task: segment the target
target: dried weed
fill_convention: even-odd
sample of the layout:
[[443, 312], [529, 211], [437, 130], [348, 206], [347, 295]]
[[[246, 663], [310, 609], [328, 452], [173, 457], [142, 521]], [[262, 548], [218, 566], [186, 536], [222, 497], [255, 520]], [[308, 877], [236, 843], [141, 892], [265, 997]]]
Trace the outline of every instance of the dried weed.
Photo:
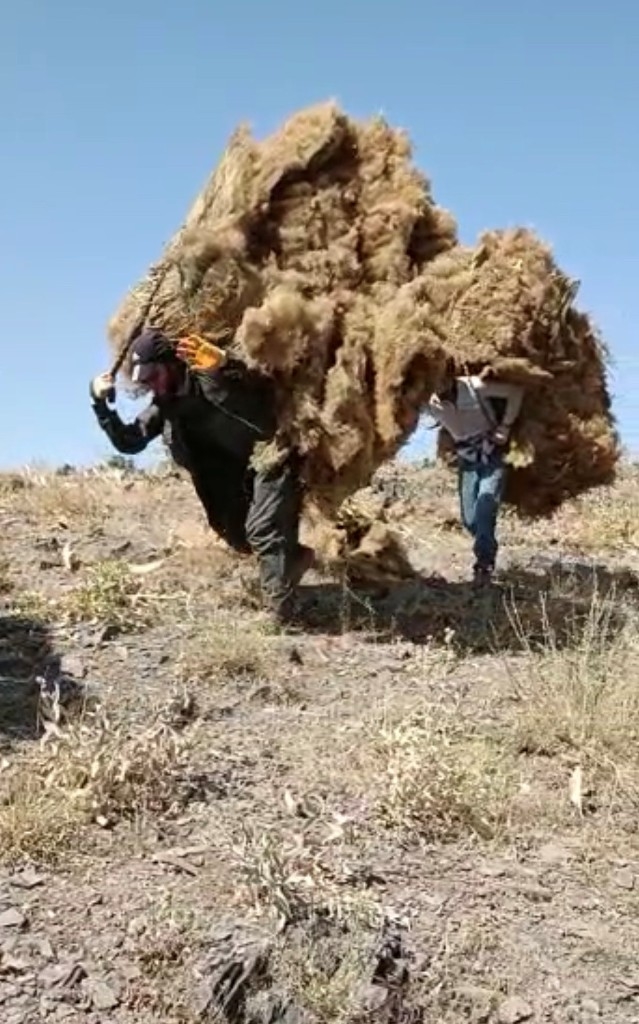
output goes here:
[[559, 644], [552, 627], [548, 624], [543, 651], [532, 650], [522, 636], [522, 643], [526, 656], [518, 661], [516, 671], [511, 671], [511, 686], [518, 705], [515, 723], [515, 741], [519, 750], [529, 754], [560, 758], [563, 763], [583, 770], [593, 784], [603, 787], [611, 800], [613, 792], [622, 793], [636, 805], [639, 801], [639, 759], [637, 744], [639, 736], [639, 694], [636, 683], [639, 667], [639, 644], [635, 616], [629, 608], [626, 624], [619, 625], [619, 605], [613, 594], [603, 598], [595, 594], [587, 618], [569, 645]]
[[90, 523], [102, 522], [109, 509], [114, 508], [120, 496], [121, 488], [117, 479], [110, 480], [89, 476], [64, 476], [48, 473], [27, 473], [24, 477], [25, 486], [19, 493], [20, 507], [26, 515], [56, 526], [80, 522], [84, 528]]
[[524, 523], [512, 515], [504, 516], [504, 533], [509, 543], [528, 547], [534, 546], [542, 550], [557, 546], [586, 554], [634, 552], [639, 544], [639, 501], [638, 496], [639, 474], [637, 466], [626, 463], [620, 467], [618, 480], [615, 486], [598, 488], [572, 502], [567, 503], [549, 520], [532, 521]]
[[238, 871], [247, 895], [255, 910], [275, 917], [281, 928], [296, 922], [318, 918], [372, 925], [380, 920], [380, 907], [373, 895], [364, 888], [353, 886], [353, 879], [340, 855], [339, 842], [343, 835], [337, 821], [322, 838], [299, 832], [288, 835], [274, 830], [246, 827], [233, 851]]
[[275, 636], [257, 628], [251, 628], [236, 619], [214, 617], [199, 634], [189, 639], [178, 660], [177, 666], [178, 678], [184, 684], [208, 684], [224, 682], [233, 679], [258, 679], [270, 675], [276, 664]]
[[83, 827], [94, 823], [106, 829], [120, 820], [165, 812], [180, 800], [188, 743], [185, 734], [160, 721], [132, 735], [123, 724], [112, 722], [100, 708], [64, 728], [48, 722], [42, 742], [36, 752], [17, 759], [3, 778], [0, 805], [0, 857], [11, 862], [26, 858], [54, 862]]
[[363, 979], [374, 971], [374, 963], [370, 947], [370, 933], [364, 929], [348, 933], [347, 941], [337, 942], [335, 934], [324, 940], [289, 943], [281, 953], [277, 966], [277, 976], [292, 997], [294, 1003], [325, 1024], [347, 1024], [355, 1019], [360, 1005]]
[[126, 563], [116, 560], [106, 560], [87, 569], [84, 579], [61, 599], [58, 611], [67, 622], [91, 622], [109, 627], [115, 632], [121, 633], [148, 627], [161, 618], [163, 608], [169, 603], [174, 610], [176, 603], [185, 599], [182, 592], [164, 593], [161, 586], [152, 586], [147, 577], [136, 575]]
[[516, 766], [505, 745], [497, 738], [471, 730], [457, 719], [456, 712], [431, 705], [397, 723], [384, 726], [374, 742], [378, 814], [385, 825], [411, 836], [432, 841], [451, 841], [468, 834], [491, 840], [506, 826], [515, 789]]

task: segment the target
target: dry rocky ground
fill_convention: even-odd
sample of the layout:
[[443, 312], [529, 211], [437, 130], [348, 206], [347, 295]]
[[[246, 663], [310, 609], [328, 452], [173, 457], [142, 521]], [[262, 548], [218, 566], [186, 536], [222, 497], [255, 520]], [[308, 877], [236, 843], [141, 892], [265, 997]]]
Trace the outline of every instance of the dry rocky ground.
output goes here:
[[170, 473], [99, 472], [3, 475], [0, 479], [2, 613], [0, 623], [0, 1020], [5, 1024], [184, 1024], [226, 1020], [235, 1024], [365, 1022], [639, 1022], [639, 637], [636, 630], [639, 526], [639, 474], [629, 466], [616, 487], [564, 508], [551, 522], [526, 524], [504, 517], [501, 574], [494, 588], [478, 593], [468, 585], [469, 545], [458, 526], [453, 482], [440, 470], [391, 466], [375, 484], [424, 578], [375, 593], [358, 592], [319, 576], [309, 579], [305, 597], [307, 628], [291, 634], [274, 632], [252, 601], [252, 563], [236, 560], [207, 532], [189, 485]]

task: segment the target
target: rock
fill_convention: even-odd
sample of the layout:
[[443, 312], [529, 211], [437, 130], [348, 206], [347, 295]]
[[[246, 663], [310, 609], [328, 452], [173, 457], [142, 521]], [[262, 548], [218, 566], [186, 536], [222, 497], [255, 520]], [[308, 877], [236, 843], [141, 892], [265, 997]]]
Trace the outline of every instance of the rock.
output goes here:
[[571, 857], [570, 852], [564, 847], [555, 843], [547, 843], [540, 848], [538, 852], [539, 859], [544, 863], [550, 865], [554, 865], [565, 864]]
[[375, 1014], [380, 1014], [389, 1001], [389, 993], [387, 989], [379, 985], [368, 983], [362, 986], [358, 994], [357, 1002], [358, 1010], [365, 1016], [374, 1018]]
[[507, 873], [507, 869], [503, 863], [495, 862], [487, 862], [480, 866], [479, 871], [483, 877], [498, 879], [504, 877]]
[[455, 993], [460, 1007], [469, 1011], [470, 1019], [480, 1024], [489, 1020], [495, 1001], [493, 991], [482, 987], [468, 984], [459, 986]]
[[[271, 991], [266, 992], [262, 991], [249, 996], [241, 1020], [250, 1020], [252, 1024], [314, 1024], [307, 1013], [292, 1003], [284, 996]], [[230, 1019], [225, 1013], [225, 1020]]]
[[51, 942], [47, 937], [36, 939], [34, 947], [45, 960], [51, 961], [55, 959], [55, 954]]
[[121, 1000], [121, 994], [119, 987], [114, 979], [106, 980], [98, 978], [89, 978], [84, 987], [87, 994], [90, 1000], [92, 1008], [98, 1011], [104, 1011], [115, 1009], [119, 1004]]
[[23, 1006], [18, 1008], [8, 1011], [8, 1015], [3, 1018], [3, 1024], [32, 1024], [38, 1018], [34, 1018], [28, 1011], [28, 1009]]
[[146, 919], [141, 917], [131, 919], [127, 927], [127, 934], [133, 938], [138, 938], [144, 934], [148, 927], [148, 923]]
[[32, 869], [27, 868], [23, 871], [12, 876], [9, 880], [12, 886], [23, 889], [30, 890], [42, 885], [45, 880], [44, 876], [40, 875]]
[[60, 1004], [57, 998], [48, 993], [44, 992], [40, 997], [39, 1003], [42, 1017], [48, 1016], [54, 1014]]
[[0, 1004], [3, 1004], [9, 1000], [15, 999], [19, 994], [19, 989], [17, 985], [11, 983], [7, 983], [0, 986]]
[[500, 1024], [519, 1024], [530, 1019], [533, 1015], [533, 1010], [531, 1006], [521, 998], [517, 996], [513, 996], [503, 1001], [498, 1008], [497, 1018]]
[[635, 878], [632, 872], [628, 869], [621, 869], [613, 874], [612, 879], [615, 885], [629, 891], [633, 889], [635, 884]]
[[544, 903], [551, 902], [553, 895], [553, 891], [541, 885], [533, 884], [526, 884], [519, 887], [520, 894], [533, 902], [540, 903]]
[[47, 989], [60, 988], [72, 988], [86, 977], [86, 971], [83, 965], [79, 963], [71, 961], [66, 963], [52, 964], [46, 967], [40, 972], [39, 977], [40, 985]]
[[66, 1004], [58, 1004], [53, 1011], [53, 1020], [63, 1022], [78, 1020], [78, 1015], [76, 1009]]
[[584, 998], [581, 1005], [584, 1012], [592, 1016], [599, 1016], [601, 1012], [601, 1009], [599, 1005], [594, 999], [588, 998]]
[[65, 675], [77, 680], [85, 679], [88, 671], [86, 662], [81, 654], [76, 652], [72, 652], [64, 655], [62, 659], [62, 671]]
[[136, 965], [131, 963], [124, 963], [118, 962], [118, 973], [126, 983], [139, 979], [141, 977], [142, 973], [141, 969]]
[[7, 951], [6, 948], [0, 948], [0, 974], [10, 974], [23, 973], [29, 969], [30, 965], [27, 961], [23, 960], [18, 957], [14, 957], [12, 953]]
[[2, 940], [0, 943], [0, 954], [5, 955], [13, 954], [16, 950], [19, 942], [19, 934], [15, 931], [10, 931]]
[[271, 941], [269, 937], [257, 930], [233, 923], [218, 926], [211, 936], [206, 958], [198, 970], [202, 980], [195, 993], [194, 1008], [198, 1017], [215, 1016], [222, 1006], [227, 1020], [240, 1019], [242, 1012], [242, 1007], [249, 993], [257, 991], [260, 987], [258, 983], [266, 974], [271, 950]]
[[26, 924], [26, 917], [21, 911], [14, 907], [6, 910], [0, 914], [0, 929], [19, 928], [23, 928]]

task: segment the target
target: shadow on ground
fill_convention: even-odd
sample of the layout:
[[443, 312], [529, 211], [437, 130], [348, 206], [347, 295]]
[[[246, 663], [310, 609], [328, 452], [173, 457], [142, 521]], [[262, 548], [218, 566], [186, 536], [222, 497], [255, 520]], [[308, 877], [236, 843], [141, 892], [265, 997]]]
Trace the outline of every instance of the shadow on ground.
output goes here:
[[479, 589], [468, 582], [451, 582], [439, 577], [421, 577], [372, 591], [348, 589], [336, 583], [303, 587], [303, 623], [307, 630], [332, 634], [353, 631], [370, 631], [375, 640], [397, 637], [419, 643], [432, 642], [450, 644], [462, 654], [521, 652], [525, 644], [543, 646], [551, 642], [557, 647], [574, 646], [587, 623], [597, 622], [599, 628], [615, 633], [627, 622], [630, 605], [638, 603], [639, 577], [626, 570], [613, 570], [581, 563], [569, 564], [555, 560], [539, 570], [515, 566], [501, 574], [493, 585]]
[[35, 738], [38, 733], [38, 712], [40, 692], [38, 677], [59, 665], [59, 660], [54, 653], [49, 629], [46, 624], [26, 617], [2, 613], [0, 617], [0, 748], [10, 740]]

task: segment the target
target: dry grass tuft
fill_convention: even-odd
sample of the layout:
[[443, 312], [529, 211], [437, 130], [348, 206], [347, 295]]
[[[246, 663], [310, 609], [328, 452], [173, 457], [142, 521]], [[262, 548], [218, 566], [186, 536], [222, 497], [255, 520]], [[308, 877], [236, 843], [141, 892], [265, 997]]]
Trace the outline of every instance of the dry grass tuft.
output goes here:
[[615, 486], [599, 488], [573, 502], [566, 503], [549, 521], [531, 522], [523, 524], [514, 517], [509, 517], [505, 522], [507, 540], [530, 547], [534, 544], [544, 549], [553, 544], [586, 554], [606, 553], [606, 555], [632, 553], [639, 547], [639, 500], [638, 495], [639, 473], [636, 465], [626, 463], [621, 465]]
[[27, 482], [23, 473], [17, 472], [5, 472], [0, 472], [0, 493], [5, 500], [11, 499], [12, 496], [22, 494], [27, 486]]
[[14, 584], [12, 577], [12, 569], [10, 560], [3, 555], [0, 554], [0, 596], [9, 594], [13, 590]]
[[19, 500], [21, 510], [29, 516], [45, 520], [55, 527], [80, 523], [84, 525], [103, 522], [109, 508], [114, 507], [121, 493], [121, 487], [117, 478], [99, 479], [93, 476], [59, 476], [53, 473], [45, 472], [41, 474], [27, 473], [23, 475], [23, 487], [14, 493], [14, 501]]
[[318, 919], [373, 925], [380, 920], [380, 906], [372, 894], [364, 888], [354, 887], [352, 877], [340, 856], [341, 829], [337, 818], [332, 828], [327, 828], [321, 837], [299, 832], [287, 835], [271, 829], [245, 828], [241, 840], [234, 848], [236, 866], [250, 902], [257, 911], [273, 916], [281, 927], [297, 922]]
[[136, 575], [126, 563], [118, 560], [105, 560], [87, 569], [83, 580], [60, 600], [58, 610], [62, 617], [70, 622], [89, 622], [103, 625], [118, 633], [141, 629], [152, 624], [160, 618], [163, 606], [168, 602], [173, 605], [184, 597], [182, 593], [164, 594], [160, 588], [151, 586], [148, 577]]
[[49, 725], [37, 753], [18, 759], [2, 780], [0, 811], [0, 857], [12, 862], [27, 858], [52, 862], [69, 846], [83, 827], [94, 823], [106, 829], [120, 820], [168, 811], [180, 798], [185, 756], [190, 746], [185, 735], [160, 722], [132, 735], [123, 725], [111, 722], [102, 710], [98, 709], [64, 729]]
[[618, 626], [618, 606], [614, 597], [599, 598], [595, 595], [588, 618], [571, 645], [558, 645], [552, 630], [548, 628], [545, 649], [539, 653], [525, 646], [526, 657], [519, 662], [510, 682], [518, 704], [515, 728], [516, 743], [520, 751], [534, 755], [555, 756], [572, 766], [581, 766], [603, 791], [620, 790], [635, 803], [639, 801], [639, 691], [636, 684], [639, 671], [639, 643], [635, 617], [631, 613], [624, 626]]
[[185, 684], [213, 684], [235, 679], [256, 679], [270, 675], [276, 664], [275, 637], [256, 628], [248, 628], [235, 620], [217, 618], [207, 623], [207, 628], [190, 640], [178, 659], [177, 670], [179, 681]]
[[506, 747], [499, 739], [478, 733], [459, 723], [454, 712], [431, 706], [395, 724], [384, 727], [376, 739], [375, 748], [378, 776], [377, 811], [384, 824], [412, 836], [431, 841], [451, 841], [468, 834], [487, 839], [495, 837], [508, 822], [510, 805], [515, 792], [516, 766]]
[[10, 595], [10, 609], [12, 615], [25, 621], [48, 623], [55, 617], [57, 604], [55, 600], [37, 591], [26, 590], [14, 592]]
[[371, 951], [371, 936], [366, 930], [349, 932], [347, 940], [338, 942], [335, 935], [323, 939], [308, 939], [303, 942], [289, 942], [277, 961], [277, 978], [297, 1006], [312, 1015], [312, 1019], [331, 1024], [346, 1024], [358, 1018], [358, 1009], [361, 1015], [361, 995], [364, 979], [373, 973], [375, 964]]

